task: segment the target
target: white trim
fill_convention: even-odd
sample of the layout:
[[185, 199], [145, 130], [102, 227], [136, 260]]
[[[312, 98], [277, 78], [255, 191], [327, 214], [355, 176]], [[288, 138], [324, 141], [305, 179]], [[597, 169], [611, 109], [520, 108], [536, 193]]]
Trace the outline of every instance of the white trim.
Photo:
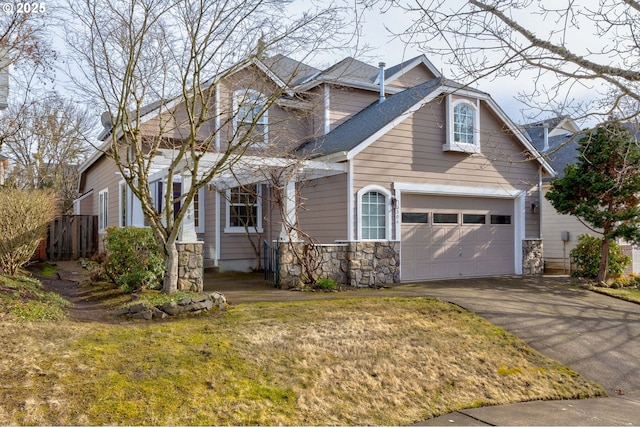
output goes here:
[[220, 91], [219, 87], [221, 86], [218, 82], [215, 86], [214, 91], [215, 115], [214, 123], [215, 131], [215, 137], [214, 141], [216, 151], [220, 151], [221, 145], [221, 137], [220, 133], [221, 124]]
[[220, 256], [221, 238], [221, 222], [220, 218], [221, 212], [220, 193], [216, 188], [215, 193], [215, 244], [214, 264], [216, 267], [219, 265]]
[[495, 187], [485, 187], [457, 186], [437, 184], [395, 182], [393, 184], [395, 189], [407, 193], [453, 196], [464, 196], [494, 198], [505, 198], [512, 199], [520, 196], [524, 190], [512, 189], [507, 189]]
[[98, 230], [100, 234], [104, 234], [105, 230], [109, 225], [109, 195], [108, 197], [109, 189], [107, 188], [99, 191], [98, 196]]
[[[358, 220], [357, 227], [357, 235], [356, 239], [366, 241], [387, 240], [391, 240], [391, 224], [392, 202], [392, 193], [387, 189], [379, 185], [371, 184], [373, 185], [368, 185], [358, 190], [357, 195], [357, 216]], [[362, 237], [362, 196], [370, 192], [375, 192], [382, 193], [385, 197], [385, 237], [382, 239], [366, 239]]]
[[331, 130], [331, 126], [330, 117], [331, 117], [330, 110], [330, 86], [325, 83], [323, 88], [324, 100], [324, 135], [328, 134]]
[[525, 213], [525, 200], [526, 192], [523, 191], [519, 196], [514, 199], [514, 264], [515, 274], [522, 275], [523, 271], [522, 258], [522, 248], [526, 230], [525, 229], [526, 222]]
[[[481, 152], [480, 125], [480, 110], [479, 99], [475, 99], [475, 104], [469, 100], [464, 98], [452, 99], [452, 95], [448, 94], [446, 98], [446, 129], [446, 143], [442, 146], [443, 151], [452, 151], [468, 153], [472, 154]], [[474, 143], [470, 144], [461, 142], [455, 140], [455, 108], [462, 104], [470, 108], [473, 112], [474, 127], [473, 134]]]
[[347, 160], [348, 169], [347, 174], [347, 181], [348, 201], [347, 199], [348, 207], [347, 223], [348, 229], [348, 240], [353, 242], [354, 238], [354, 214], [355, 216], [354, 207], [354, 166], [352, 160]]
[[[230, 226], [230, 195], [231, 189], [225, 189], [225, 207], [226, 211], [225, 220], [225, 226], [224, 233], [235, 234], [246, 233], [247, 231], [244, 226]], [[263, 203], [262, 196], [262, 184], [255, 184], [257, 191], [256, 207], [257, 207], [256, 219], [257, 223], [253, 229], [249, 228], [249, 232], [258, 234], [263, 233], [262, 214], [262, 207]]]

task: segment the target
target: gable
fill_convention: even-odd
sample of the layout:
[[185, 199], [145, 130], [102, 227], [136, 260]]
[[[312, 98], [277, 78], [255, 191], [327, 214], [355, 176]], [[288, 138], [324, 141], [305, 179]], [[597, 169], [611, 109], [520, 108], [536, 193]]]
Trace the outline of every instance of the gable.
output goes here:
[[463, 153], [442, 151], [442, 146], [445, 136], [446, 104], [441, 96], [422, 106], [422, 107], [361, 151], [353, 159], [357, 177], [356, 186], [363, 185], [367, 182], [418, 182], [447, 185], [517, 188], [525, 184], [529, 186], [537, 183], [538, 164], [534, 161], [527, 160], [520, 145], [513, 135], [503, 132], [503, 122], [486, 107], [481, 107], [481, 123], [484, 146], [482, 153], [470, 155]]

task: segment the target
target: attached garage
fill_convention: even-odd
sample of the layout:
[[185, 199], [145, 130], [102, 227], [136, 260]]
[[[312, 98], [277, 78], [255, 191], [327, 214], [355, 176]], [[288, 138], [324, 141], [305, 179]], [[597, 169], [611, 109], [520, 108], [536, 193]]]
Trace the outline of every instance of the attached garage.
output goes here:
[[516, 274], [516, 267], [514, 246], [517, 220], [514, 214], [514, 199], [403, 194], [401, 206], [401, 281]]

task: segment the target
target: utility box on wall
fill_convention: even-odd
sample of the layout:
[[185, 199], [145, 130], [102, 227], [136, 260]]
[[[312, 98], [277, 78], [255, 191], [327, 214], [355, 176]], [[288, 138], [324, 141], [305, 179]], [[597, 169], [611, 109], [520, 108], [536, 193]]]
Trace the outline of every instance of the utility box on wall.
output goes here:
[[564, 242], [568, 242], [570, 239], [570, 235], [569, 231], [561, 231], [561, 240]]

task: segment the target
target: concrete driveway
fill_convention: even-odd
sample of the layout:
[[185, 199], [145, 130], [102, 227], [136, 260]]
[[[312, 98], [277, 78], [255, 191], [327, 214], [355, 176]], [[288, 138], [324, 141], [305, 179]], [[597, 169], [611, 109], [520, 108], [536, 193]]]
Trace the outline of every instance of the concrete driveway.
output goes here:
[[232, 285], [212, 287], [222, 291], [231, 303], [347, 297], [406, 296], [434, 297], [454, 303], [477, 314], [520, 337], [534, 348], [606, 388], [612, 398], [555, 402], [533, 402], [467, 410], [430, 420], [422, 425], [614, 425], [640, 425], [640, 305], [596, 293], [574, 285], [575, 279], [563, 277], [514, 277], [444, 280], [396, 285], [387, 289], [350, 291], [331, 294], [297, 292], [278, 290], [257, 280], [244, 284], [235, 290]]

